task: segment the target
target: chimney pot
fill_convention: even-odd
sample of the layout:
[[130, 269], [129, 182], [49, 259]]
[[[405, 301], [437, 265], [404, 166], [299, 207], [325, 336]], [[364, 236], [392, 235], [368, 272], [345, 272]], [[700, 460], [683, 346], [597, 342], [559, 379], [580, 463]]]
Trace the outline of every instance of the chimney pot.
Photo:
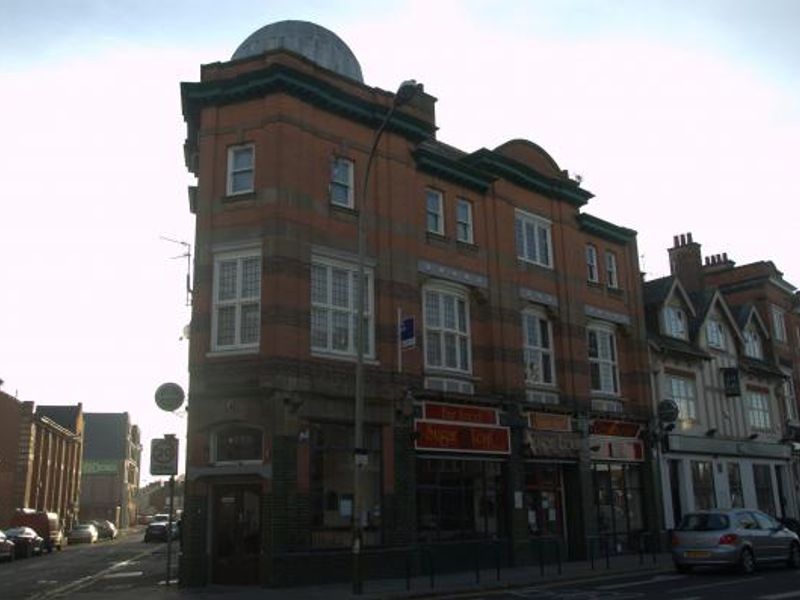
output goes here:
[[687, 242], [691, 244], [692, 242], [692, 234], [693, 233], [689, 232], [687, 234]]
[[680, 237], [680, 244], [681, 246], [685, 246], [686, 244], [686, 238], [685, 234], [681, 234]]
[[679, 245], [679, 237], [678, 235], [674, 235], [673, 238], [673, 247], [677, 248]]
[[728, 262], [728, 258], [727, 253], [723, 253], [722, 256], [722, 258], [724, 262]]

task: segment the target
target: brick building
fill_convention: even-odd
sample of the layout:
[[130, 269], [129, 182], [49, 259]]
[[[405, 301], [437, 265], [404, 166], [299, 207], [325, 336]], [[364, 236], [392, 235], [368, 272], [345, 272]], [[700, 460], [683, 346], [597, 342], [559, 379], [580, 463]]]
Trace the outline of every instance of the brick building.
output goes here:
[[57, 513], [64, 527], [68, 528], [77, 520], [79, 512], [79, 493], [83, 436], [83, 420], [82, 405], [66, 406], [41, 406], [34, 409], [34, 402], [22, 402], [0, 390], [0, 491], [0, 528], [8, 524], [16, 508], [27, 508]]
[[81, 493], [82, 518], [86, 520], [97, 519], [112, 521], [118, 527], [126, 528], [137, 523], [136, 495], [139, 487], [142, 444], [138, 426], [132, 424], [128, 412], [120, 413], [85, 413], [85, 436]]
[[675, 236], [674, 246], [669, 250], [672, 275], [644, 284], [654, 378], [653, 389], [655, 403], [669, 397], [681, 408], [675, 429], [665, 432], [660, 466], [666, 528], [672, 528], [686, 511], [716, 507], [753, 507], [778, 516], [798, 517], [797, 465], [792, 456], [798, 432], [796, 389], [800, 340], [796, 291], [770, 261], [737, 267], [725, 254], [701, 259], [701, 246], [688, 235]]
[[[188, 585], [231, 582], [273, 584], [348, 576], [350, 567], [331, 558], [292, 560], [292, 552], [350, 548], [354, 517], [362, 523], [367, 548], [461, 540], [446, 552], [449, 559], [501, 538], [505, 560], [526, 561], [531, 538], [554, 535], [573, 554], [584, 552], [586, 534], [608, 533], [621, 551], [642, 531], [659, 526], [643, 433], [649, 421], [650, 396], [642, 292], [635, 233], [582, 212], [591, 196], [538, 145], [522, 139], [468, 153], [436, 140], [435, 98], [422, 91], [396, 111], [376, 151], [366, 203], [360, 185], [375, 131], [394, 100], [393, 94], [364, 85], [357, 60], [339, 37], [311, 23], [285, 22], [265, 26], [243, 42], [230, 61], [202, 66], [200, 82], [182, 84], [187, 166], [198, 179], [188, 198], [196, 220], [196, 249], [191, 333], [183, 576]], [[366, 221], [365, 352], [365, 431], [367, 463], [360, 476], [363, 512], [353, 515], [353, 422], [358, 210]], [[398, 337], [404, 321], [405, 348]]]

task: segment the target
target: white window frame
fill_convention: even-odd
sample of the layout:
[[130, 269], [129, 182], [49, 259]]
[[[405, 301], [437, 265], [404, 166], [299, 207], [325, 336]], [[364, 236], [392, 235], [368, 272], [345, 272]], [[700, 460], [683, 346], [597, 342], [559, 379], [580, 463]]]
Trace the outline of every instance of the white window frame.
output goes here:
[[[260, 313], [261, 309], [262, 265], [263, 261], [260, 248], [256, 249], [226, 252], [220, 252], [214, 255], [212, 296], [212, 307], [211, 350], [216, 351], [258, 349], [260, 341]], [[256, 341], [243, 343], [241, 339], [242, 335], [242, 310], [244, 306], [256, 305], [256, 313], [258, 316]], [[234, 307], [234, 343], [221, 345], [218, 340], [219, 330], [219, 310]], [[256, 293], [251, 295], [243, 296], [242, 284], [243, 262], [250, 259], [258, 259], [258, 283]], [[234, 262], [236, 266], [235, 283], [236, 290], [233, 298], [220, 299], [220, 280], [222, 264]]]
[[[522, 311], [523, 360], [526, 385], [556, 387], [554, 342], [552, 332], [552, 324], [543, 311], [530, 308]], [[542, 335], [543, 329], [547, 338], [545, 341]]]
[[[255, 145], [251, 143], [232, 146], [228, 148], [227, 159], [226, 195], [232, 196], [254, 192], [255, 186]], [[249, 150], [251, 157], [250, 165], [244, 168], [235, 169], [235, 157], [238, 152], [246, 151]], [[235, 175], [249, 172], [251, 179], [249, 187], [240, 189], [234, 189], [234, 181]]]
[[684, 340], [688, 338], [688, 327], [686, 313], [681, 307], [669, 305], [664, 308], [664, 315], [665, 331], [667, 335]]
[[715, 318], [710, 318], [706, 324], [706, 334], [708, 345], [713, 348], [724, 350], [726, 347], [726, 337], [724, 328], [721, 321]]
[[[468, 244], [474, 244], [473, 219], [473, 207], [472, 202], [463, 198], [457, 198], [456, 207], [456, 235], [457, 241]], [[463, 208], [465, 211], [464, 215], [461, 214]]]
[[[552, 226], [550, 221], [527, 212], [517, 209], [515, 216], [515, 231], [517, 254], [519, 260], [553, 269]], [[545, 253], [541, 251], [543, 247], [546, 251], [546, 257], [541, 255]]]
[[797, 404], [796, 393], [793, 379], [791, 373], [791, 371], [782, 369], [787, 378], [785, 379], [782, 387], [786, 413], [787, 418], [791, 420], [797, 420], [798, 417], [797, 412]]
[[[357, 299], [355, 294], [358, 277], [358, 264], [350, 262], [316, 255], [312, 257], [310, 280], [311, 323], [309, 329], [309, 342], [312, 353], [342, 357], [355, 357], [357, 353], [356, 337]], [[366, 294], [363, 305], [365, 321], [363, 330], [365, 347], [364, 357], [374, 360], [375, 354], [374, 323], [374, 291], [373, 270], [365, 266]], [[347, 334], [347, 347], [334, 347], [335, 336], [334, 323], [334, 315], [341, 317], [346, 314]], [[335, 271], [346, 276], [346, 302], [337, 302], [334, 297], [334, 282], [333, 277]], [[325, 344], [316, 344], [314, 319], [321, 314], [325, 314]], [[325, 269], [325, 279], [323, 293], [318, 294], [314, 282], [316, 269]]]
[[787, 335], [785, 321], [784, 311], [778, 307], [773, 305], [771, 307], [772, 326], [775, 339], [780, 342], [787, 343]]
[[[444, 236], [445, 232], [444, 213], [444, 196], [441, 191], [431, 188], [427, 188], [425, 196], [426, 202], [426, 232]], [[436, 201], [436, 206], [431, 205], [432, 200]], [[434, 220], [433, 227], [431, 220]]]
[[772, 421], [770, 408], [769, 395], [765, 393], [751, 390], [746, 390], [744, 398], [747, 422], [751, 430], [759, 432], [768, 432], [772, 430]]
[[698, 422], [696, 391], [695, 380], [690, 378], [668, 375], [666, 388], [670, 398], [675, 401], [679, 409], [679, 413], [678, 420], [685, 426], [690, 426]]
[[752, 323], [743, 332], [745, 355], [751, 358], [759, 359], [763, 359], [763, 346], [761, 337]]
[[[606, 324], [594, 323], [587, 326], [587, 351], [590, 367], [589, 378], [591, 393], [615, 396], [620, 396], [619, 366], [618, 368], [619, 358], [618, 349], [614, 327]], [[592, 380], [592, 368], [597, 367], [599, 387], [594, 387]], [[596, 342], [596, 351], [593, 353], [591, 339], [594, 334]]]
[[[424, 332], [424, 357], [426, 371], [438, 371], [468, 374], [472, 373], [472, 361], [469, 295], [465, 289], [443, 283], [425, 285], [422, 292]], [[453, 339], [453, 361], [448, 360], [447, 338]], [[446, 323], [446, 305], [452, 301], [452, 322]], [[432, 360], [438, 354], [438, 364]], [[463, 307], [463, 313], [460, 318], [460, 307]], [[431, 310], [435, 304], [435, 313]]]
[[606, 285], [610, 288], [618, 289], [619, 287], [618, 266], [616, 254], [609, 250], [605, 250], [606, 276]]
[[597, 255], [597, 248], [592, 244], [586, 244], [585, 252], [587, 268], [587, 281], [594, 283], [599, 283], [599, 275]]
[[[331, 162], [331, 175], [329, 187], [329, 198], [332, 205], [350, 209], [354, 209], [354, 161], [345, 157], [338, 156], [334, 156]], [[345, 181], [337, 180], [337, 175], [341, 166], [346, 167]], [[346, 197], [343, 202], [338, 199], [335, 190], [344, 188]]]

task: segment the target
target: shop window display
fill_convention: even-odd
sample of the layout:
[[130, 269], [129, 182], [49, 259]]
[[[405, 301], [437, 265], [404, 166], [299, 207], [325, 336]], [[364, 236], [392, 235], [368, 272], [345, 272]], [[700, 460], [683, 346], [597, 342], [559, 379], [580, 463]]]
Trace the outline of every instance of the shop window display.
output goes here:
[[[313, 424], [310, 428], [311, 459], [312, 533], [312, 548], [348, 547], [352, 544], [353, 505], [353, 452], [354, 434], [352, 425], [327, 424]], [[368, 451], [368, 464], [362, 469], [360, 479], [362, 504], [361, 523], [364, 530], [364, 545], [380, 545], [381, 507], [381, 437], [379, 428], [364, 427], [364, 443]]]
[[429, 458], [418, 458], [417, 463], [417, 499], [418, 529], [420, 541], [444, 541], [448, 540], [503, 537], [506, 533], [504, 502], [504, 485], [505, 469], [503, 463], [490, 461]]

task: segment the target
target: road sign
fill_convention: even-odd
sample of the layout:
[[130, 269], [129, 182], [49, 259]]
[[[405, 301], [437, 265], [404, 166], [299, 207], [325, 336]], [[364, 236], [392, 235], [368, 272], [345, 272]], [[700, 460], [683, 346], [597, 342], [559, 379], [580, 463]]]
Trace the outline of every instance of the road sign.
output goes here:
[[401, 347], [405, 349], [415, 348], [415, 324], [414, 317], [407, 317], [401, 320], [400, 333]]
[[163, 410], [170, 412], [177, 410], [183, 403], [185, 397], [184, 392], [180, 385], [171, 382], [162, 384], [158, 387], [155, 393], [155, 399], [157, 406]]
[[177, 474], [178, 466], [178, 440], [173, 437], [169, 438], [158, 438], [151, 440], [150, 471], [151, 475], [173, 475]]

